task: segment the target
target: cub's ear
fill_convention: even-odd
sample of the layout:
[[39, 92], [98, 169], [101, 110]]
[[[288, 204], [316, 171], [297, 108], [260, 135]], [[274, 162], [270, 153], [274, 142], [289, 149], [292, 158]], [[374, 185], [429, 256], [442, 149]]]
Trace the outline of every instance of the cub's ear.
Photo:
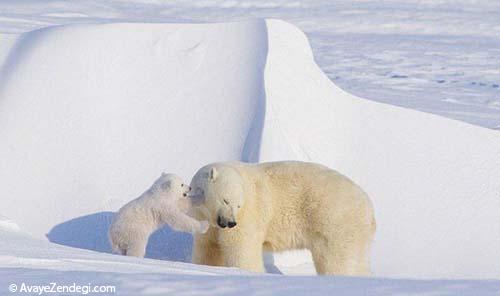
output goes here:
[[167, 181], [165, 182], [160, 185], [160, 189], [165, 191], [170, 190], [171, 186], [171, 181]]
[[217, 177], [218, 174], [216, 168], [214, 167], [212, 167], [210, 172], [209, 174], [209, 178], [211, 181], [215, 181]]

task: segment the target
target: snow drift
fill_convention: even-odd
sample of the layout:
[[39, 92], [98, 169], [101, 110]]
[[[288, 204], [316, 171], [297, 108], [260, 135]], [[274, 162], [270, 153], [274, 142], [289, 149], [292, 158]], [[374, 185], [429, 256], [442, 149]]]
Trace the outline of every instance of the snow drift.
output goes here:
[[260, 103], [263, 99], [263, 76], [267, 47], [265, 22], [261, 21], [226, 25], [109, 24], [52, 27], [24, 34], [14, 46], [3, 67], [0, 89], [0, 137], [6, 145], [1, 148], [2, 166], [0, 178], [7, 181], [5, 212], [25, 229], [41, 237], [56, 223], [111, 207], [114, 199], [128, 200], [141, 194], [162, 171], [176, 172], [189, 180], [192, 174], [201, 164], [214, 160], [251, 158], [252, 145], [259, 145], [259, 139], [253, 136], [254, 119], [260, 117]]
[[[33, 235], [71, 246], [107, 252], [104, 232], [112, 211], [125, 202], [139, 195], [161, 171], [175, 172], [188, 180], [196, 169], [209, 162], [226, 160], [261, 161], [292, 159], [319, 162], [345, 173], [365, 189], [374, 202], [378, 224], [372, 267], [377, 276], [500, 278], [499, 260], [500, 232], [498, 221], [500, 182], [500, 136], [498, 132], [427, 114], [356, 98], [336, 87], [316, 66], [306, 36], [290, 24], [275, 20], [246, 22], [223, 24], [114, 24], [53, 27], [23, 34], [10, 49], [0, 72], [0, 147], [2, 191], [2, 213]], [[167, 249], [149, 257], [184, 261], [189, 259], [189, 236], [176, 237], [169, 230], [150, 252]], [[11, 254], [10, 248], [3, 248], [2, 254]], [[295, 258], [297, 265], [306, 259]]]

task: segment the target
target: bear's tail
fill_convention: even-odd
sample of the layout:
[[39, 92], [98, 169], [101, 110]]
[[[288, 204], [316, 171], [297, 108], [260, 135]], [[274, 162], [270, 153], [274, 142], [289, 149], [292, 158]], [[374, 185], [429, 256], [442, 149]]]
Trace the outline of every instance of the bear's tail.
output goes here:
[[371, 224], [371, 225], [373, 232], [375, 232], [377, 228], [377, 225], [376, 220], [374, 215], [372, 215]]

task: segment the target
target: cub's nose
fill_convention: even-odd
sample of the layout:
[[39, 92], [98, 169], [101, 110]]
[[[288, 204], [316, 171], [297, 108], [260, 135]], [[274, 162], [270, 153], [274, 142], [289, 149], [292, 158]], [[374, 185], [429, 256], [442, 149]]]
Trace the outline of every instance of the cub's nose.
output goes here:
[[229, 221], [227, 224], [228, 227], [231, 228], [235, 227], [237, 224], [235, 221]]
[[187, 197], [187, 193], [183, 193], [183, 196], [186, 197]]

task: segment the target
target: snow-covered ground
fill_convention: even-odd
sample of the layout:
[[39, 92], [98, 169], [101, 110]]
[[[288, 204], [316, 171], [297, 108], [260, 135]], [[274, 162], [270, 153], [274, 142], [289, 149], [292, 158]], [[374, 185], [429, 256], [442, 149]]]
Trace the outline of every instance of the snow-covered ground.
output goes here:
[[[100, 293], [89, 293], [89, 295], [246, 295], [381, 295], [497, 295], [500, 290], [500, 282], [491, 280], [422, 280], [400, 279], [333, 277], [301, 276], [258, 275], [232, 268], [219, 268], [166, 261], [116, 256], [60, 246], [30, 237], [23, 233], [1, 228], [0, 233], [0, 285], [1, 295], [36, 295], [20, 292], [23, 284], [33, 290], [37, 286], [49, 286], [53, 283], [62, 288], [77, 285], [82, 286], [82, 290], [98, 287], [104, 287], [116, 292]], [[8, 293], [10, 286], [16, 284], [17, 293]], [[83, 293], [66, 294], [64, 295], [79, 295]], [[58, 295], [46, 293], [42, 295]]]
[[[499, 43], [498, 5], [487, 1], [350, 2], [288, 1], [263, 2], [209, 1], [80, 1], [5, 1], [0, 3], [0, 143], [0, 178], [2, 186], [0, 217], [0, 294], [5, 294], [10, 284], [86, 283], [115, 285], [120, 294], [239, 294], [446, 295], [498, 295], [500, 291], [500, 233], [498, 213], [500, 206], [500, 135], [497, 131], [425, 113], [361, 99], [355, 95], [437, 113], [490, 127], [500, 124], [499, 91], [494, 85], [500, 78], [494, 45]], [[189, 265], [191, 236], [164, 228], [151, 237], [146, 260], [110, 255], [105, 233], [116, 208], [140, 194], [162, 170], [178, 173], [188, 180], [198, 168], [208, 162], [237, 159], [251, 162], [290, 159], [320, 162], [340, 171], [358, 182], [374, 200], [378, 229], [373, 254], [374, 279], [303, 276], [257, 275], [234, 269]], [[315, 274], [307, 252], [292, 252], [266, 257], [269, 272], [299, 275]], [[214, 24], [166, 24], [250, 18], [259, 16], [273, 16], [287, 19], [306, 31], [307, 37], [294, 25], [276, 19]], [[462, 71], [458, 82], [450, 81], [456, 71]], [[50, 25], [76, 23], [80, 25], [49, 27]]]

